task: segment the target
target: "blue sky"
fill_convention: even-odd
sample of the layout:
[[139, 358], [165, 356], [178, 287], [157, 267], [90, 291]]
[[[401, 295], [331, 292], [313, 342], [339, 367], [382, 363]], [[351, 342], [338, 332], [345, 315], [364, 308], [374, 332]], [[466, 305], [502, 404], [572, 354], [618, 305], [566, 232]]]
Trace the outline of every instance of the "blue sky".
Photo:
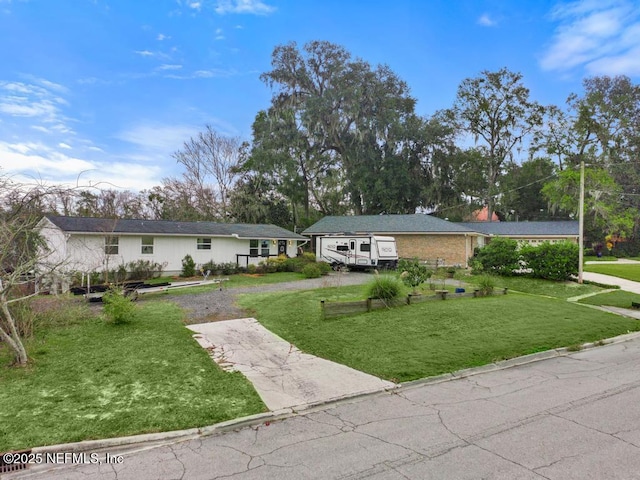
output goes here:
[[326, 40], [343, 46], [355, 56], [374, 64], [386, 63], [410, 86], [419, 114], [428, 115], [452, 105], [461, 80], [504, 67], [521, 72], [533, 98], [541, 103], [563, 105], [570, 92], [579, 93], [585, 76], [628, 74], [637, 84], [640, 80], [640, 4], [635, 0], [589, 0], [569, 2], [538, 0], [396, 0], [392, 1], [364, 0], [0, 0], [0, 171], [19, 180], [34, 179], [58, 183], [96, 184], [138, 190], [159, 184], [162, 178], [181, 174], [170, 154], [209, 124], [221, 133], [249, 140], [255, 113], [269, 106], [271, 92], [258, 76], [269, 69], [274, 46], [292, 41]]

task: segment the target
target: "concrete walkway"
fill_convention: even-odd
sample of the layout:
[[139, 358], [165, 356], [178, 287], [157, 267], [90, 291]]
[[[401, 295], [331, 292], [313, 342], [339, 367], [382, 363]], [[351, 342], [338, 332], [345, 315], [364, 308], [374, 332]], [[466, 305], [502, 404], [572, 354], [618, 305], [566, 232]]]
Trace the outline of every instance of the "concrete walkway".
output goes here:
[[294, 410], [343, 398], [395, 388], [395, 384], [337, 363], [333, 362], [301, 352], [298, 348], [269, 331], [252, 318], [246, 318], [219, 322], [196, 324], [187, 327], [196, 333], [195, 338], [225, 370], [242, 372], [253, 385], [270, 411], [277, 411], [289, 408]]
[[590, 272], [583, 272], [583, 279], [586, 280], [603, 284], [610, 285], [619, 286], [621, 290], [622, 290], [638, 294], [640, 294], [640, 282], [632, 281], [609, 275], [602, 274]]

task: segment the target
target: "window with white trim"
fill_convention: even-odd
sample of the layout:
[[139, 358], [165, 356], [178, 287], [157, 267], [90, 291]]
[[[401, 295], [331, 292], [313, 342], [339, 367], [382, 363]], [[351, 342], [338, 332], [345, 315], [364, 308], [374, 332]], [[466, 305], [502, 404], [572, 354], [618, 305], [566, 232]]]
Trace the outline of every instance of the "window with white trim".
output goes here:
[[249, 253], [250, 257], [257, 257], [259, 256], [264, 257], [269, 257], [270, 251], [269, 240], [261, 239], [250, 239], [249, 244]]
[[258, 257], [259, 255], [259, 240], [257, 239], [250, 239], [249, 244], [249, 251], [250, 257]]
[[106, 255], [117, 255], [119, 252], [119, 237], [107, 236], [105, 239], [105, 244], [104, 251]]
[[154, 252], [154, 237], [147, 236], [143, 236], [141, 240], [141, 254], [153, 254]]
[[197, 238], [197, 250], [211, 250], [211, 238]]

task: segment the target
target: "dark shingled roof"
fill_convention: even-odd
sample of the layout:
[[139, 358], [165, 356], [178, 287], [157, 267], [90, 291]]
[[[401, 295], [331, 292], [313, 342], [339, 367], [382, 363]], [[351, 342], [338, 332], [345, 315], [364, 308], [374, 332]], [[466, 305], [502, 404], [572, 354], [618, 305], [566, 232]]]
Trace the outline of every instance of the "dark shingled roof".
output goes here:
[[307, 238], [271, 224], [233, 224], [210, 222], [182, 222], [159, 220], [115, 219], [54, 216], [46, 216], [50, 221], [64, 231], [72, 233], [129, 234], [155, 235], [216, 236], [237, 236], [243, 238], [255, 238], [307, 240]]
[[466, 222], [461, 224], [470, 229], [476, 231], [489, 235], [508, 236], [579, 236], [579, 221], [528, 221], [526, 222]]
[[374, 215], [352, 216], [329, 216], [325, 217], [302, 232], [303, 235], [333, 234], [346, 232], [357, 233], [473, 233], [474, 231], [459, 223], [453, 223], [433, 216], [421, 214], [408, 214], [404, 215]]

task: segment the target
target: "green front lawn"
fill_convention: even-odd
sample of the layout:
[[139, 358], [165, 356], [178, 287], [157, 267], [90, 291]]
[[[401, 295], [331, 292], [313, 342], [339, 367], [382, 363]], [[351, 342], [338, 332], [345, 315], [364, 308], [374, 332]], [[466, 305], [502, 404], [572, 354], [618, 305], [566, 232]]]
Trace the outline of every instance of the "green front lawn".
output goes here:
[[[539, 279], [533, 279], [521, 276], [517, 277], [495, 277], [495, 281], [496, 287], [508, 288], [510, 290], [519, 292], [565, 299], [590, 293], [594, 293], [603, 290], [603, 289], [594, 285], [586, 284], [580, 284], [571, 281], [563, 282], [557, 282]], [[478, 276], [469, 275], [464, 281], [471, 283], [478, 281]]]
[[585, 271], [609, 275], [634, 281], [640, 281], [640, 264], [592, 264], [584, 266]]
[[224, 373], [197, 343], [181, 321], [183, 315], [178, 307], [166, 302], [150, 302], [138, 308], [137, 319], [129, 324], [112, 326], [94, 317], [60, 326], [36, 328], [34, 339], [27, 343], [32, 362], [27, 368], [8, 368], [11, 357], [6, 347], [0, 346], [0, 451], [76, 441], [182, 429], [206, 425], [264, 411], [265, 407], [250, 383], [239, 373]]
[[605, 262], [614, 261], [612, 262], [618, 261], [618, 257], [610, 256], [604, 256], [600, 257], [594, 256], [584, 256], [583, 260], [584, 262], [591, 261], [596, 261], [600, 262], [607, 261]]
[[549, 349], [595, 341], [640, 329], [640, 322], [584, 307], [558, 299], [516, 294], [475, 299], [471, 298], [425, 303], [323, 321], [320, 317], [320, 300], [349, 299], [358, 294], [358, 287], [345, 287], [300, 292], [241, 296], [240, 303], [243, 307], [253, 309], [258, 320], [266, 327], [304, 351], [386, 379], [408, 381]]

